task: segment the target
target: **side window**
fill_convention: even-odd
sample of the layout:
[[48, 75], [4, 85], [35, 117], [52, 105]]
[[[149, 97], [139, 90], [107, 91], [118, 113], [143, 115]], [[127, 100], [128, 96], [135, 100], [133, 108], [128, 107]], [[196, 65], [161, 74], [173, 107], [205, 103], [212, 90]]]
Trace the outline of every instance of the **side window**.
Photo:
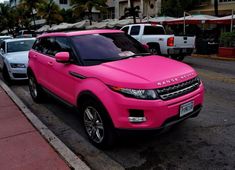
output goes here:
[[152, 26], [145, 26], [144, 29], [144, 35], [164, 35], [165, 33], [164, 29], [162, 27]]
[[56, 52], [58, 48], [58, 47], [57, 45], [54, 37], [47, 37], [45, 40], [44, 44], [44, 48], [42, 49], [44, 49], [43, 53], [45, 53], [50, 56], [53, 57], [54, 57], [57, 52]]
[[122, 32], [123, 31], [127, 34], [128, 34], [129, 26], [122, 28]]
[[55, 53], [62, 52], [71, 52], [71, 49], [67, 38], [65, 37], [56, 37], [55, 42], [54, 46], [55, 44]]
[[140, 26], [132, 26], [131, 28], [130, 35], [139, 35], [140, 30]]

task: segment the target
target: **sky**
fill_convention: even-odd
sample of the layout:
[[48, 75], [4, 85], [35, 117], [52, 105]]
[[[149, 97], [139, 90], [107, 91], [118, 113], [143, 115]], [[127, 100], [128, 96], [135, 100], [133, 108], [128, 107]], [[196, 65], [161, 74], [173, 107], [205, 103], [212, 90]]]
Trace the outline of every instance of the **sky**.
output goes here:
[[[0, 3], [4, 2], [5, 0], [0, 0]], [[10, 0], [7, 0], [8, 1]]]

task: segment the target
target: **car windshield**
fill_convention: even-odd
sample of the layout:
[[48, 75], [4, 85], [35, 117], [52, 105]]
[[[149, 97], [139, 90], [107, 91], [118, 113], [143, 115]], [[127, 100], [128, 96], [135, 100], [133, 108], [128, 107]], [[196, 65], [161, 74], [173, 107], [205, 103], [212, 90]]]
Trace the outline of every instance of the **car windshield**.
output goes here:
[[35, 40], [23, 40], [19, 41], [15, 41], [9, 42], [7, 44], [7, 52], [9, 53], [16, 52], [25, 51], [29, 51], [32, 47], [34, 43]]
[[143, 56], [150, 53], [143, 47], [143, 45], [133, 38], [123, 33], [105, 33], [103, 34], [93, 34], [76, 36], [72, 37], [72, 40], [81, 59], [85, 66], [86, 65], [94, 65], [99, 64], [110, 61], [114, 61], [129, 58], [136, 56]]

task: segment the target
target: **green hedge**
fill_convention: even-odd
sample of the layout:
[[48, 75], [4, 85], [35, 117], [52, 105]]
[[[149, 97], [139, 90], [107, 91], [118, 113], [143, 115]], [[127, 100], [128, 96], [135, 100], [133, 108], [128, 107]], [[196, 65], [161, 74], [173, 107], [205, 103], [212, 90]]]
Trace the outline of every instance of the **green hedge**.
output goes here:
[[220, 46], [225, 47], [235, 47], [235, 32], [225, 32], [221, 34], [220, 41]]

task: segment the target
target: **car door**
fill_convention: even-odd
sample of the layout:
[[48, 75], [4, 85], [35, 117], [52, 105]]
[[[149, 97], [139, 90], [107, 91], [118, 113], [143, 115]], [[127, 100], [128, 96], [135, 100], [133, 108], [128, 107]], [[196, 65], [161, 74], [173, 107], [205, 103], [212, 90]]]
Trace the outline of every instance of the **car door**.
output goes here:
[[39, 84], [40, 84], [45, 87], [48, 88], [48, 67], [50, 58], [51, 57], [47, 55], [47, 51], [49, 50], [51, 46], [53, 41], [53, 37], [45, 37], [41, 38], [38, 38], [33, 47], [33, 50], [30, 51], [29, 56], [29, 62], [32, 62], [29, 64], [33, 71]]
[[[69, 41], [67, 37], [56, 37], [51, 49], [51, 51], [46, 52], [52, 57], [47, 61], [51, 63], [48, 66], [48, 70], [47, 79], [49, 86], [49, 90], [59, 97], [66, 101], [70, 103], [73, 103], [76, 94], [75, 92], [76, 84], [78, 80], [74, 78], [74, 77], [70, 75], [72, 71], [76, 69], [76, 65], [72, 64], [75, 62], [75, 58], [71, 47]], [[68, 52], [70, 53], [70, 57], [71, 63], [60, 63], [56, 61], [55, 56], [57, 52]]]

